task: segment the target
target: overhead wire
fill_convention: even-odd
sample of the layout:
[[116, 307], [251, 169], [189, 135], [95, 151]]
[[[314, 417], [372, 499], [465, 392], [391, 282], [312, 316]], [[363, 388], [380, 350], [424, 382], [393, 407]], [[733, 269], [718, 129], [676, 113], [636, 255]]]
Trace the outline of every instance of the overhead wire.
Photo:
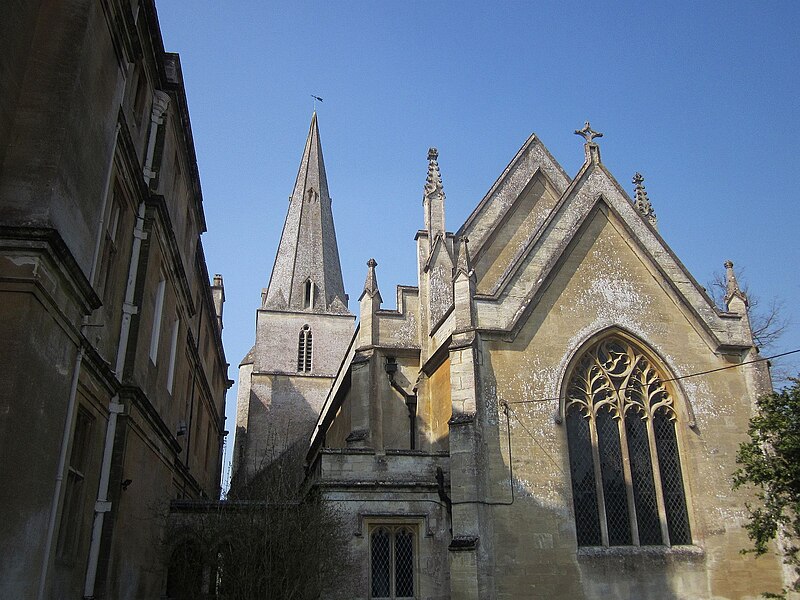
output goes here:
[[[735, 364], [708, 370], [688, 374], [676, 377], [663, 379], [659, 378], [658, 382], [663, 383], [681, 380], [730, 369], [737, 368], [747, 365], [779, 358], [793, 354], [800, 353], [800, 349], [793, 350], [765, 357], [761, 357], [751, 360]], [[552, 401], [559, 401], [565, 398], [559, 397], [534, 398], [536, 399], [512, 401], [506, 401], [507, 404], [523, 404], [538, 403]]]

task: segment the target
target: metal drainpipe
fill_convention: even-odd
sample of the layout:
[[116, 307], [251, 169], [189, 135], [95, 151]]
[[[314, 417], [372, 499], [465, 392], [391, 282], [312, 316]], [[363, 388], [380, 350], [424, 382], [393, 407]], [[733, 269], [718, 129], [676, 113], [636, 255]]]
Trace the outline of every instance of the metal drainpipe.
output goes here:
[[[118, 415], [125, 411], [116, 394], [111, 400], [108, 407], [109, 415], [106, 432], [98, 495], [95, 505], [93, 526], [88, 558], [84, 590], [84, 599], [94, 599], [94, 594], [102, 533], [105, 514], [111, 510], [112, 506], [108, 499], [109, 482]], [[133, 234], [132, 250], [125, 296], [122, 309], [123, 313], [115, 367], [115, 375], [120, 382], [123, 376], [132, 315], [138, 314], [138, 307], [133, 304], [141, 250], [141, 242], [148, 237], [144, 230], [145, 202], [140, 202]], [[157, 89], [154, 94], [147, 153], [143, 173], [145, 183], [149, 189], [150, 182], [155, 176], [152, 165], [158, 128], [163, 122], [163, 115], [169, 106], [169, 95]]]
[[45, 594], [53, 540], [56, 526], [56, 522], [63, 479], [63, 475], [66, 465], [68, 448], [71, 435], [73, 417], [75, 410], [77, 391], [80, 369], [84, 354], [84, 349], [81, 343], [75, 362], [68, 401], [57, 470], [48, 526], [45, 548], [37, 596], [38, 600], [44, 600]]
[[96, 579], [102, 531], [105, 514], [111, 510], [111, 503], [108, 499], [108, 493], [114, 442], [118, 415], [124, 413], [124, 406], [119, 402], [116, 394], [109, 404], [109, 421], [107, 426], [98, 496], [95, 506], [94, 519], [84, 591], [84, 599], [94, 598], [94, 588]]

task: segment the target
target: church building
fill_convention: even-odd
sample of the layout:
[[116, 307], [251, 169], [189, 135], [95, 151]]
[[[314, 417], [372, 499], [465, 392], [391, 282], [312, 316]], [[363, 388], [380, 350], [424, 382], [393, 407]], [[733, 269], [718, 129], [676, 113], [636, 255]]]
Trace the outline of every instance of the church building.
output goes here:
[[758, 358], [747, 315], [747, 298], [738, 287], [731, 262], [726, 263], [728, 286], [724, 307], [717, 307], [659, 234], [655, 213], [638, 173], [631, 198], [602, 162], [597, 133], [588, 124], [576, 132], [583, 139], [584, 163], [574, 177], [566, 173], [536, 135], [531, 135], [455, 234], [445, 226], [445, 192], [436, 149], [429, 149], [417, 246], [418, 285], [396, 287], [396, 309], [383, 308], [376, 261], [369, 259], [356, 324], [343, 285], [317, 121], [314, 114], [270, 280], [257, 313], [255, 345], [240, 366], [234, 475], [246, 479], [293, 447], [303, 449], [306, 482], [342, 509], [357, 572], [352, 588], [330, 596], [345, 599], [719, 599], [754, 598], [783, 586], [782, 563], [771, 555], [756, 559], [738, 552], [747, 546], [745, 493], [730, 490], [736, 455], [758, 396], [772, 389], [767, 365]]

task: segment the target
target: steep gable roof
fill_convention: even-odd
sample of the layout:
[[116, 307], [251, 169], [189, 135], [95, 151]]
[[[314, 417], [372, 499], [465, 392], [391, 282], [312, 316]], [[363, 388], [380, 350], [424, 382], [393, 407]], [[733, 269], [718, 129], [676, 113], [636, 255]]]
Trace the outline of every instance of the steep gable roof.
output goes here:
[[[490, 293], [475, 295], [479, 328], [500, 331], [512, 337], [517, 333], [526, 315], [545, 289], [568, 247], [579, 233], [592, 212], [601, 204], [607, 206], [629, 233], [631, 239], [660, 273], [682, 305], [694, 315], [708, 336], [718, 345], [743, 346], [749, 345], [738, 333], [739, 329], [722, 317], [709, 297], [676, 256], [656, 230], [637, 210], [625, 192], [599, 159], [599, 151], [592, 142], [596, 155], [587, 152], [587, 161], [563, 193], [547, 220], [519, 253]], [[505, 310], [497, 311], [497, 303], [510, 303]]]

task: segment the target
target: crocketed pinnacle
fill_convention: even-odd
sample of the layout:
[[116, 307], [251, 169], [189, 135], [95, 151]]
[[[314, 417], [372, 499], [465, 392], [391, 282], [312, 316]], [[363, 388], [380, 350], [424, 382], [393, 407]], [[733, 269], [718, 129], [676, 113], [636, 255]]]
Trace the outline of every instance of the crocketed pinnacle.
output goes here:
[[429, 197], [437, 194], [444, 198], [443, 184], [438, 163], [438, 150], [432, 146], [428, 152], [428, 171], [426, 181], [424, 188], [424, 196]]
[[644, 179], [640, 172], [636, 172], [632, 180], [635, 185], [635, 195], [634, 204], [636, 208], [649, 223], [655, 227], [657, 226], [657, 218], [651, 204], [644, 186], [643, 183]]
[[312, 116], [309, 132], [300, 164], [280, 242], [265, 300], [265, 307], [277, 310], [347, 313], [345, 294], [326, 174], [318, 126], [316, 111]]
[[726, 291], [725, 300], [726, 304], [730, 303], [730, 300], [735, 297], [740, 298], [747, 306], [748, 302], [746, 295], [741, 290], [738, 284], [733, 267], [734, 265], [732, 261], [728, 260], [724, 264], [726, 271]]
[[445, 229], [444, 212], [444, 205], [445, 197], [442, 180], [438, 163], [438, 150], [435, 148], [430, 148], [428, 152], [428, 168], [426, 180], [424, 187], [423, 202], [425, 217], [425, 228], [429, 233], [429, 240], [432, 245], [437, 235], [444, 234]]

